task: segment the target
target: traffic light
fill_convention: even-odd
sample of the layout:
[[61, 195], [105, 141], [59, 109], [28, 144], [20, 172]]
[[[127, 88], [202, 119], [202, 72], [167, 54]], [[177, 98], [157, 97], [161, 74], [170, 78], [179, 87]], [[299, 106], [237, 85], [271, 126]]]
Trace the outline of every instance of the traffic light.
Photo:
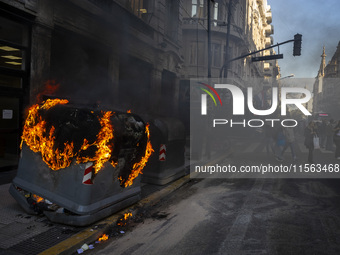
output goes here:
[[300, 56], [301, 54], [301, 50], [302, 36], [301, 34], [298, 34], [294, 35], [294, 41], [293, 52], [293, 56]]

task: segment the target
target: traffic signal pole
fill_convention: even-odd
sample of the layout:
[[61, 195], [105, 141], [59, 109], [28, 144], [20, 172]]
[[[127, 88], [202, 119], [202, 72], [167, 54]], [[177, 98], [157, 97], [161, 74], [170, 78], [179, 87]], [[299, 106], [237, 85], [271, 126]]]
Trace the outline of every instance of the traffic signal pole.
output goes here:
[[[253, 52], [228, 60], [225, 63], [220, 70], [220, 78], [222, 78], [222, 74], [224, 69], [226, 73], [227, 72], [226, 67], [229, 66], [229, 63], [236, 60], [242, 59], [248, 56], [253, 55], [260, 52], [282, 45], [287, 43], [294, 42], [293, 55], [293, 56], [297, 56], [301, 55], [301, 47], [302, 35], [300, 34], [296, 34], [293, 39], [282, 42]], [[274, 56], [280, 56], [276, 58], [281, 58], [280, 54], [278, 55], [272, 55], [274, 60]], [[259, 56], [257, 61], [265, 60], [260, 58]], [[223, 76], [226, 77], [226, 76], [227, 75]]]
[[207, 16], [208, 24], [207, 22], [208, 30], [208, 63], [208, 78], [211, 78], [211, 66], [212, 60], [211, 43], [211, 7], [211, 0], [207, 0], [207, 12], [208, 18]]
[[[224, 78], [227, 78], [229, 66], [229, 57], [230, 53], [229, 50], [230, 38], [231, 22], [232, 10], [233, 0], [229, 0], [228, 9], [227, 26], [226, 42], [225, 57], [225, 63], [222, 69], [224, 69]], [[220, 77], [222, 77], [222, 73], [220, 73]]]

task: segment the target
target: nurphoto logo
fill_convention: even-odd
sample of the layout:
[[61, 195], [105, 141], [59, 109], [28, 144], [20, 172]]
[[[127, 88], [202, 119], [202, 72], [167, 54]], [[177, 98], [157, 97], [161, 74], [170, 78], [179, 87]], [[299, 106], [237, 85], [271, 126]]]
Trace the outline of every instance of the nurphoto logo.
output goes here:
[[[271, 100], [271, 106], [267, 109], [257, 109], [254, 105], [254, 96], [253, 87], [247, 87], [247, 97], [246, 99], [243, 90], [235, 85], [227, 84], [215, 84], [214, 87], [202, 82], [198, 82], [212, 91], [212, 93], [208, 90], [204, 88], [200, 88], [207, 94], [201, 94], [201, 116], [208, 115], [208, 94], [216, 106], [218, 105], [213, 94], [219, 99], [221, 107], [223, 105], [221, 98], [216, 89], [222, 89], [227, 93], [231, 93], [232, 103], [232, 116], [240, 116], [245, 115], [245, 100], [247, 103], [248, 109], [254, 116], [267, 116], [273, 114], [278, 108], [280, 102], [280, 112], [281, 116], [287, 116], [287, 110], [288, 106], [297, 108], [301, 111], [303, 115], [307, 116], [311, 115], [304, 105], [309, 102], [312, 97], [311, 93], [308, 89], [299, 87], [283, 87], [279, 89], [278, 87], [272, 87]], [[265, 122], [270, 123], [270, 126], [274, 127], [275, 122], [280, 122], [283, 127], [295, 127], [299, 123], [294, 119], [279, 119], [275, 118], [261, 119], [250, 119], [248, 120], [244, 119], [240, 121], [236, 121], [232, 119], [218, 118], [214, 118], [212, 121], [212, 126], [215, 127], [218, 125], [224, 125], [229, 123], [231, 127], [238, 125], [258, 128], [264, 126]], [[292, 97], [292, 94], [301, 96], [299, 97]], [[279, 99], [279, 91], [280, 92], [280, 101]]]
[[[283, 87], [281, 90], [281, 115], [286, 117], [287, 111], [287, 105], [294, 105], [301, 110], [303, 114], [307, 116], [312, 114], [302, 105], [307, 102], [312, 98], [311, 94], [309, 90], [303, 88]], [[245, 97], [242, 90], [235, 85], [227, 84], [215, 84], [214, 87], [218, 89], [228, 89], [231, 93], [233, 100], [233, 115], [244, 115], [245, 111], [244, 103], [245, 101]], [[261, 110], [255, 109], [253, 101], [253, 88], [248, 86], [247, 91], [247, 100], [248, 110], [255, 115], [265, 116], [274, 113], [277, 108], [278, 104], [278, 88], [273, 86], [272, 90], [272, 105], [270, 109], [265, 110]], [[207, 115], [207, 95], [202, 93], [201, 100], [201, 115]], [[306, 95], [304, 98], [287, 98], [288, 93], [298, 93]], [[202, 83], [210, 88], [216, 94], [222, 106], [221, 100], [215, 89], [212, 87], [203, 83]], [[210, 92], [204, 89], [201, 90], [207, 92], [214, 101], [216, 106], [216, 101]]]

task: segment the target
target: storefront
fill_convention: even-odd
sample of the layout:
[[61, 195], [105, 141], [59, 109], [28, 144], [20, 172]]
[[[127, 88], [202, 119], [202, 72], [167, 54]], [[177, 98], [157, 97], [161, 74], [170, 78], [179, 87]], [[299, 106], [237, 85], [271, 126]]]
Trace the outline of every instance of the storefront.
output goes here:
[[28, 101], [29, 87], [30, 39], [30, 26], [28, 21], [18, 19], [13, 15], [6, 11], [0, 10], [0, 171], [13, 169], [17, 166], [19, 155], [20, 138], [22, 123], [24, 108]]

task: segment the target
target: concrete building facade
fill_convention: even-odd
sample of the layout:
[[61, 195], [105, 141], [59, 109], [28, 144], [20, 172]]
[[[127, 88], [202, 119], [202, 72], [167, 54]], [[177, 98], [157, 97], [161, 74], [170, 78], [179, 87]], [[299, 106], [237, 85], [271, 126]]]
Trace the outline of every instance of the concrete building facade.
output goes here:
[[[58, 1], [46, 0], [0, 0], [0, 104], [2, 121], [0, 127], [0, 166], [9, 166], [17, 160], [24, 109], [35, 102], [37, 93], [52, 94], [54, 96], [67, 98], [76, 103], [94, 105], [119, 111], [131, 110], [137, 114], [154, 116], [174, 116], [178, 115], [179, 73], [183, 63], [182, 50], [182, 21], [183, 15], [182, 0], [161, 1], [149, 0], [62, 0]], [[57, 91], [46, 90], [46, 84], [53, 85], [60, 84]]]
[[[276, 60], [252, 62], [252, 57], [264, 56], [275, 54], [274, 49], [268, 49], [257, 54], [233, 61], [229, 62], [230, 60], [273, 45], [273, 38], [274, 28], [272, 24], [272, 16], [271, 9], [266, 0], [216, 0], [212, 1], [204, 0], [184, 0], [183, 5], [184, 14], [183, 19], [183, 51], [184, 63], [181, 75], [180, 98], [182, 113], [184, 120], [189, 118], [188, 99], [188, 92], [190, 89], [190, 79], [195, 78], [208, 78], [208, 3], [210, 3], [210, 9], [211, 27], [210, 31], [211, 41], [211, 78], [221, 78], [227, 77], [228, 82], [239, 86], [244, 89], [250, 86], [254, 87], [255, 94], [262, 94], [262, 101], [266, 101], [266, 88], [273, 86], [277, 86], [277, 80], [279, 76], [279, 67]], [[253, 84], [255, 79], [257, 84]]]
[[[0, 110], [1, 114], [0, 135], [0, 167], [10, 167], [18, 160], [20, 138], [25, 109], [30, 105], [35, 103], [38, 94], [67, 98], [76, 103], [84, 105], [94, 105], [119, 111], [131, 110], [148, 118], [157, 116], [178, 117], [185, 121], [189, 120], [183, 108], [183, 98], [187, 96], [183, 82], [195, 77], [207, 77], [207, 1], [199, 0], [86, 0], [0, 0]], [[229, 59], [272, 45], [273, 30], [271, 12], [266, 0], [237, 0], [223, 1], [211, 1], [212, 33], [212, 77], [219, 77], [227, 55]], [[248, 79], [259, 78], [263, 80], [263, 85], [277, 79], [278, 69], [276, 60], [264, 62], [252, 62], [250, 56], [230, 63], [227, 74], [235, 83], [245, 86], [244, 81]], [[230, 20], [229, 43], [226, 49], [226, 42], [228, 31], [228, 14]], [[270, 50], [259, 53], [257, 57], [274, 53]]]
[[[272, 20], [271, 10], [266, 0], [232, 0], [228, 1], [211, 1], [211, 60], [211, 77], [221, 77], [221, 69], [228, 58], [229, 60], [272, 45], [274, 29], [271, 24]], [[208, 52], [207, 19], [208, 1], [202, 0], [184, 0], [183, 37], [184, 59], [184, 66], [182, 78], [186, 79], [202, 77], [207, 77], [208, 73]], [[275, 60], [266, 62], [262, 61], [256, 62], [251, 62], [251, 56], [242, 59], [230, 62], [227, 72], [227, 77], [231, 79], [236, 83], [242, 85], [244, 81], [253, 78], [262, 78], [268, 81], [277, 76], [277, 63]], [[269, 55], [273, 53], [270, 49], [257, 54], [256, 56], [260, 56]], [[228, 19], [231, 23], [228, 25]], [[229, 26], [230, 30], [228, 34]]]
[[335, 52], [328, 64], [326, 66], [325, 56], [326, 58], [325, 49], [323, 47], [323, 52], [321, 56], [321, 62], [317, 77], [316, 76], [313, 91], [313, 111], [314, 115], [318, 115], [319, 113], [323, 113], [328, 114], [330, 118], [336, 119], [340, 119], [340, 102], [339, 98], [340, 88], [340, 72], [339, 68], [340, 58], [340, 41]]

